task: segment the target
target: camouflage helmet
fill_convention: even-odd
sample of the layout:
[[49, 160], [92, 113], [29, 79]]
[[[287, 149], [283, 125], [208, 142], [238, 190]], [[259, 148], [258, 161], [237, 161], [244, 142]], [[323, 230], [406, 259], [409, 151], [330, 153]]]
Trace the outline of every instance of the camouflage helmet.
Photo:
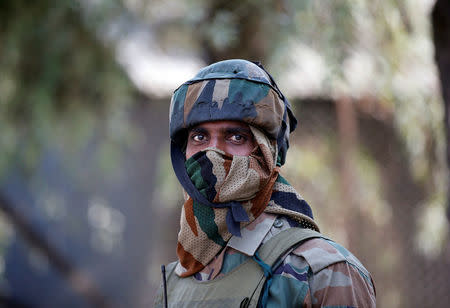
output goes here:
[[273, 79], [260, 63], [236, 59], [214, 63], [200, 70], [195, 77], [182, 84], [173, 94], [170, 107], [170, 136], [173, 142], [179, 145], [186, 140], [186, 133], [188, 129], [200, 123], [209, 121], [230, 120], [242, 121], [263, 130], [269, 137], [276, 140], [278, 147], [278, 165], [284, 164], [286, 153], [289, 146], [289, 133], [295, 129], [297, 122], [291, 110], [291, 105], [278, 88]]

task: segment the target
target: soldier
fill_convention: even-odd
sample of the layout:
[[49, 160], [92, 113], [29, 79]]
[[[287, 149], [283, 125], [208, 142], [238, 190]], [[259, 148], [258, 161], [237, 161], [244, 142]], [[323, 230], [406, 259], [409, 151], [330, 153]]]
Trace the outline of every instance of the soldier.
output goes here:
[[375, 288], [370, 274], [356, 258], [343, 247], [320, 234], [309, 205], [280, 174], [280, 168], [284, 163], [289, 144], [289, 133], [295, 129], [297, 122], [287, 101], [272, 78], [260, 64], [242, 60], [226, 60], [205, 67], [192, 79], [186, 82], [175, 91], [170, 105], [170, 130], [172, 166], [185, 192], [185, 202], [182, 208], [177, 250], [178, 260], [168, 265], [163, 284], [156, 298], [156, 307], [185, 307], [375, 307]]

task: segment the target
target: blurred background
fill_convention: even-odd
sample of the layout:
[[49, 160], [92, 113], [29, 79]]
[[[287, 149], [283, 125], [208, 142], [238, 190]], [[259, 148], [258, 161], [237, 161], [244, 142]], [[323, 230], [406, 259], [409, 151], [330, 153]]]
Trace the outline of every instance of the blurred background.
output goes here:
[[1, 0], [0, 9], [0, 307], [150, 307], [161, 277], [160, 265], [174, 260], [182, 194], [169, 162], [168, 109], [172, 91], [201, 67], [217, 60], [239, 58], [261, 61], [272, 74], [281, 89], [291, 102], [299, 122], [282, 172], [312, 207], [322, 232], [350, 249], [372, 273], [376, 283], [378, 307], [450, 307], [450, 257], [448, 207], [448, 106], [450, 98], [450, 3], [444, 0], [324, 1], [302, 0], [41, 0], [37, 1]]

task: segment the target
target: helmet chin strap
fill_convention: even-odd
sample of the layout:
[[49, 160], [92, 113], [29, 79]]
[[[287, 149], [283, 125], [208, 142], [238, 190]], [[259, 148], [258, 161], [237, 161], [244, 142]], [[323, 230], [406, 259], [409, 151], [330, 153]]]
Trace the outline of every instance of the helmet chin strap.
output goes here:
[[200, 193], [191, 180], [186, 170], [185, 163], [185, 155], [177, 144], [173, 141], [171, 141], [171, 158], [174, 171], [179, 181], [189, 196], [195, 201], [207, 206], [214, 208], [222, 208], [229, 207], [226, 218], [228, 230], [231, 234], [241, 237], [240, 226], [240, 222], [246, 222], [250, 220], [241, 203], [236, 201], [224, 203], [215, 203], [211, 202], [204, 196]]

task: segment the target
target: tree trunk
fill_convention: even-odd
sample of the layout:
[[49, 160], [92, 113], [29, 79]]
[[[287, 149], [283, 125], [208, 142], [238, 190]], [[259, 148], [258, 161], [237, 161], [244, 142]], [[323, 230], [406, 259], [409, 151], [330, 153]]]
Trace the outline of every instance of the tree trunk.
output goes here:
[[[440, 77], [442, 94], [444, 102], [444, 108], [445, 112], [444, 116], [447, 147], [447, 163], [450, 168], [450, 145], [449, 141], [450, 135], [450, 112], [449, 108], [450, 100], [450, 2], [447, 0], [437, 0], [433, 9], [432, 14], [433, 37], [435, 49], [435, 60], [438, 67]], [[447, 184], [447, 217], [450, 221], [450, 178]]]

